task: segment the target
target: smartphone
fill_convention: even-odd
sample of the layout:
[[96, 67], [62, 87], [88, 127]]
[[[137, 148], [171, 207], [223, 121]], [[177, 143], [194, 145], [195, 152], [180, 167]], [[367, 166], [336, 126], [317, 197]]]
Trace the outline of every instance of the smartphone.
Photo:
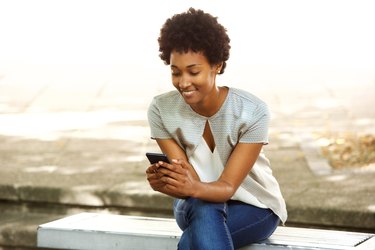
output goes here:
[[146, 156], [151, 164], [158, 163], [156, 162], [162, 161], [168, 163], [170, 163], [166, 155], [161, 153], [152, 153], [148, 152], [147, 154], [146, 152]]

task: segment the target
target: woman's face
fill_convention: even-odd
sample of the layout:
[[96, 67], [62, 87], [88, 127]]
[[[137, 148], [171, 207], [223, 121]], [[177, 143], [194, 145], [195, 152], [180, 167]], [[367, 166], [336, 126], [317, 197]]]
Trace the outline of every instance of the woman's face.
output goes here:
[[218, 90], [215, 84], [215, 80], [218, 68], [210, 65], [207, 59], [203, 54], [190, 51], [186, 53], [184, 52], [180, 53], [176, 51], [172, 51], [170, 58], [171, 71], [173, 84], [183, 97], [186, 103], [194, 107], [195, 106], [203, 105], [216, 95]]

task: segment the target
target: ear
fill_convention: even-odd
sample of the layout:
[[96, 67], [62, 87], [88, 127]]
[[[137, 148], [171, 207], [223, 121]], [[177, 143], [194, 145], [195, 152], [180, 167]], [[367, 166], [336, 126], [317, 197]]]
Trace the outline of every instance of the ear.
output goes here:
[[217, 74], [220, 74], [221, 73], [222, 65], [223, 67], [223, 62], [221, 62], [221, 63], [216, 65], [216, 70]]

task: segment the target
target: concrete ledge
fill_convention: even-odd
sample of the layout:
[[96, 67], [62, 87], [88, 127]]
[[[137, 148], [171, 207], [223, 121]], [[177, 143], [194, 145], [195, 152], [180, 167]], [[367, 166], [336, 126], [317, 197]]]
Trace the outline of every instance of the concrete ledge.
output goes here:
[[[55, 249], [98, 250], [132, 249], [134, 250], [157, 249], [176, 249], [181, 232], [173, 219], [116, 215], [110, 214], [81, 213], [38, 226], [37, 241], [38, 247], [46, 247]], [[361, 249], [361, 245], [365, 245], [371, 249], [375, 247], [374, 235], [372, 234], [327, 230], [286, 227], [279, 227], [271, 237], [264, 241], [241, 249], [243, 250], [266, 249], [297, 249], [301, 250], [322, 249]]]
[[[94, 209], [101, 209], [113, 208], [118, 210], [145, 211], [163, 214], [171, 213], [173, 199], [165, 195], [149, 190], [146, 183], [133, 183], [133, 188], [129, 188], [125, 183], [123, 186], [118, 185], [110, 190], [106, 189], [86, 189], [80, 186], [67, 188], [62, 186], [60, 189], [56, 187], [24, 185], [20, 186], [0, 185], [0, 190], [5, 191], [0, 194], [0, 200], [15, 202], [21, 202], [33, 204], [57, 204], [64, 209], [64, 206], [83, 207], [91, 207]], [[332, 190], [323, 194], [325, 189], [319, 186], [318, 181], [313, 189], [311, 184], [306, 183], [306, 187], [310, 188], [297, 194], [295, 190], [299, 189], [304, 190], [303, 184], [296, 185], [295, 189], [290, 191], [286, 188], [286, 198], [289, 217], [287, 223], [296, 224], [305, 224], [318, 227], [330, 227], [343, 228], [354, 231], [366, 231], [371, 232], [375, 227], [375, 213], [359, 203], [355, 206], [351, 206], [347, 203], [342, 206], [336, 205], [336, 200], [340, 193], [340, 188], [335, 191], [336, 195], [331, 195]], [[348, 195], [340, 197], [342, 203], [347, 200]], [[373, 199], [369, 193], [368, 202]], [[361, 197], [366, 198], [362, 192]], [[300, 182], [307, 182], [305, 179]]]
[[341, 209], [338, 207], [332, 207], [332, 208], [313, 206], [308, 207], [295, 206], [291, 203], [288, 207], [288, 213], [289, 215], [287, 223], [304, 225], [308, 225], [311, 227], [345, 229], [345, 230], [358, 231], [373, 232], [375, 225], [375, 214], [370, 211], [359, 210], [361, 209], [351, 210]]
[[67, 187], [65, 186], [44, 186], [37, 183], [30, 185], [4, 185], [0, 183], [0, 200], [23, 202], [34, 202], [55, 204], [83, 206], [100, 207], [112, 206], [137, 208], [140, 209], [171, 210], [173, 202], [173, 198], [153, 191], [144, 180], [143, 182], [133, 182], [129, 188], [129, 183], [126, 183], [112, 187], [97, 187], [95, 186], [89, 187], [81, 185]]
[[0, 249], [32, 249], [36, 248], [36, 231], [39, 224], [58, 219], [63, 217], [63, 215], [58, 215], [30, 213], [23, 213], [1, 212], [0, 221]]

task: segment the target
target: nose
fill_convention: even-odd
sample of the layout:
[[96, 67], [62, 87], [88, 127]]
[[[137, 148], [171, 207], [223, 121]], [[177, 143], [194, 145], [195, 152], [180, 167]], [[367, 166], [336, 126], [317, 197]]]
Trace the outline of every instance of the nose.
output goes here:
[[185, 89], [191, 85], [191, 81], [190, 80], [187, 76], [183, 74], [180, 78], [179, 80], [179, 84], [178, 84], [180, 89]]

